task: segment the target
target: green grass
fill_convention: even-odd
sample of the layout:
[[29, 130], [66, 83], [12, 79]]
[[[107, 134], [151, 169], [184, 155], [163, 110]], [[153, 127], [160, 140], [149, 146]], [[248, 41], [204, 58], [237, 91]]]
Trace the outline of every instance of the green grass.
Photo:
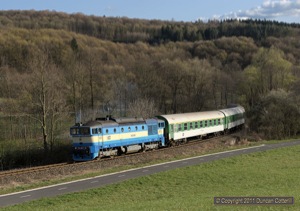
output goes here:
[[[220, 160], [195, 166], [177, 169], [157, 174], [130, 180], [117, 184], [110, 185], [102, 188], [45, 199], [30, 202], [6, 208], [6, 210], [100, 210], [214, 210], [300, 210], [299, 196], [300, 178], [300, 146], [289, 147], [273, 150], [234, 157]], [[215, 196], [294, 196], [296, 204], [287, 206], [283, 205], [253, 206], [217, 206], [212, 203]]]

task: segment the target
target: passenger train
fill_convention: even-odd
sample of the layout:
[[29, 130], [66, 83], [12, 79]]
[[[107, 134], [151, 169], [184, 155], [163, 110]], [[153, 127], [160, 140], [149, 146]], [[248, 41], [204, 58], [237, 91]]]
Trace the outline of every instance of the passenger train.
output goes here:
[[241, 106], [237, 105], [225, 109], [213, 111], [173, 114], [161, 115], [154, 118], [147, 119], [139, 118], [113, 118], [109, 116], [105, 118], [98, 118], [94, 121], [90, 121], [84, 124], [76, 124], [70, 128], [70, 134], [72, 138], [73, 146], [73, 161], [86, 161], [109, 156], [114, 156], [129, 153], [171, 146], [187, 142], [188, 138], [195, 137], [201, 138], [210, 135], [224, 134], [231, 130], [242, 127], [245, 122], [245, 109]]

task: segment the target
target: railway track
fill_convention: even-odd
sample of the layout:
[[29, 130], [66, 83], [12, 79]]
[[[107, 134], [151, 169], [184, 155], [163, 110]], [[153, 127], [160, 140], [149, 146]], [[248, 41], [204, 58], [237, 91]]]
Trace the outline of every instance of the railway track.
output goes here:
[[[49, 165], [35, 167], [29, 168], [19, 169], [4, 171], [0, 172], [0, 182], [5, 182], [9, 178], [18, 178], [24, 176], [29, 178], [33, 175], [43, 174], [43, 172], [50, 174], [55, 174], [55, 172], [68, 172], [77, 171], [81, 169], [89, 169], [89, 166], [98, 166], [98, 169], [102, 167], [109, 166], [112, 162], [112, 164], [123, 163], [127, 162], [123, 160], [138, 160], [142, 158], [149, 157], [156, 157], [151, 155], [162, 153], [162, 154], [169, 153], [173, 151], [178, 151], [182, 148], [192, 147], [196, 145], [200, 145], [207, 142], [211, 142], [218, 139], [222, 140], [227, 139], [231, 137], [236, 136], [236, 133], [235, 133], [224, 136], [220, 136], [214, 137], [208, 139], [198, 140], [200, 139], [191, 140], [187, 143], [176, 146], [169, 147], [152, 150], [144, 152], [128, 154], [109, 158], [105, 158], [91, 161], [72, 163], [64, 163]], [[92, 168], [95, 169], [95, 167]]]
[[56, 164], [41, 166], [27, 168], [17, 169], [2, 171], [0, 173], [0, 177], [16, 175], [23, 174], [25, 174], [29, 172], [36, 172], [46, 170], [44, 169], [55, 168], [62, 167], [68, 165], [68, 163], [58, 163], [60, 164]]

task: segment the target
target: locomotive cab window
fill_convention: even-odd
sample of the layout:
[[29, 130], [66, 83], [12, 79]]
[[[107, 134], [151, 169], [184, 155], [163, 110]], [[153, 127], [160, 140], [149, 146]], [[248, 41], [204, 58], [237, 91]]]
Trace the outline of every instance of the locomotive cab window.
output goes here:
[[89, 128], [84, 127], [80, 129], [80, 134], [83, 135], [89, 135], [90, 133], [90, 128]]
[[71, 128], [70, 133], [72, 135], [78, 135], [79, 133], [79, 129], [77, 128]]

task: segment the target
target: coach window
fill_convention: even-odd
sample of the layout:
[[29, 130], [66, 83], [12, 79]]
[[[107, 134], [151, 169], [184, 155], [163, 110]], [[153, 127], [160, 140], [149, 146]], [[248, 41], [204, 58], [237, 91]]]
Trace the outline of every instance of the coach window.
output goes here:
[[178, 131], [181, 131], [181, 124], [178, 124]]
[[198, 122], [195, 122], [195, 128], [198, 128]]
[[184, 130], [187, 130], [187, 123], [184, 123]]
[[109, 132], [108, 128], [107, 130], [106, 128], [106, 134], [110, 133]]
[[191, 121], [190, 125], [190, 129], [193, 129], [193, 123]]
[[138, 127], [136, 125], [135, 128], [136, 132], [138, 129]]
[[204, 125], [206, 128], [208, 124], [207, 125], [207, 121], [206, 119]]
[[121, 128], [121, 132], [124, 132], [124, 128]]
[[114, 128], [114, 133], [116, 133], [116, 128]]
[[214, 125], [216, 125], [216, 118], [214, 121]]
[[128, 131], [131, 131], [131, 127], [128, 127]]
[[218, 125], [222, 124], [221, 123], [221, 120], [219, 118], [218, 120]]
[[144, 126], [142, 126], [142, 130], [144, 130]]
[[212, 120], [209, 120], [209, 126], [212, 126]]
[[203, 122], [201, 120], [200, 122], [200, 128], [204, 127], [203, 126]]

